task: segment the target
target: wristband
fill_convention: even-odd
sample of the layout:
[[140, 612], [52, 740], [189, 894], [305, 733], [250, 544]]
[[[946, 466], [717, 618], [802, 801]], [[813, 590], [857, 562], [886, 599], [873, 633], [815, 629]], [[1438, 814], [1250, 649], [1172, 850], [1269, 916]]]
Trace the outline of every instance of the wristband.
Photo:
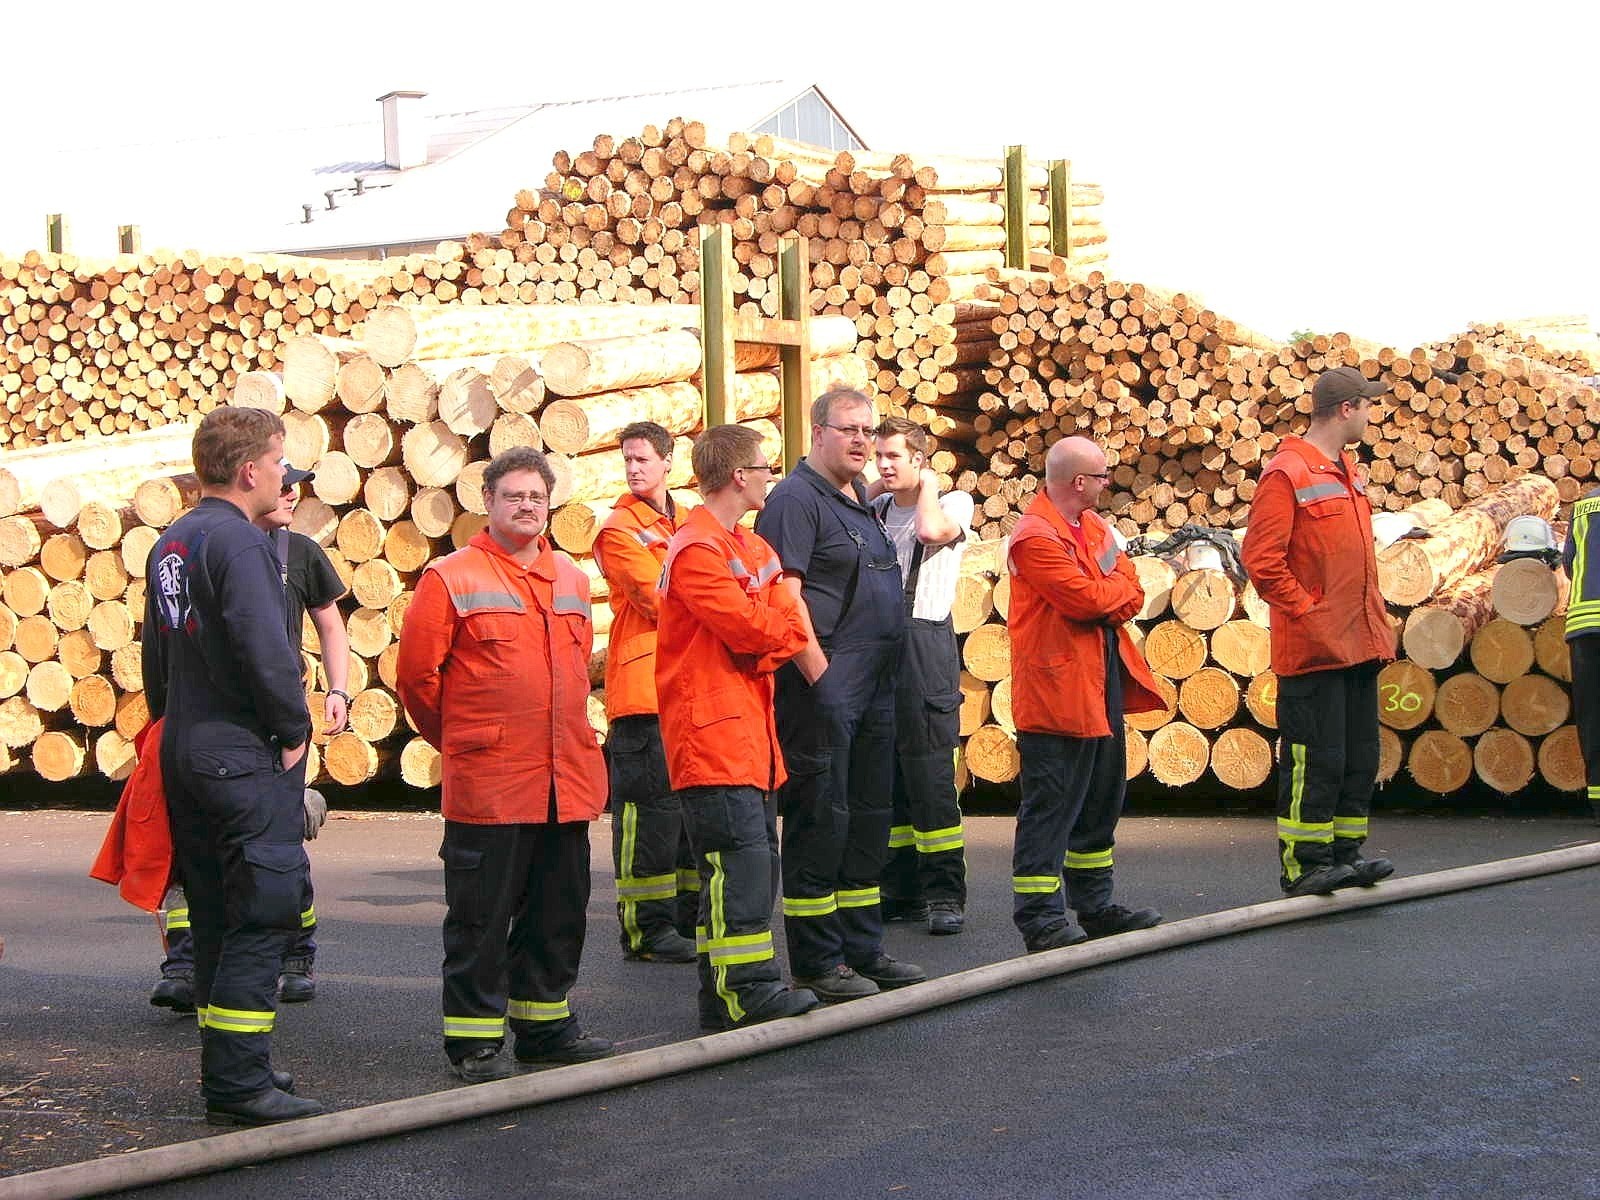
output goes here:
[[348, 707], [353, 703], [352, 697], [345, 691], [338, 689], [329, 689], [326, 694], [330, 696], [338, 696], [342, 698]]

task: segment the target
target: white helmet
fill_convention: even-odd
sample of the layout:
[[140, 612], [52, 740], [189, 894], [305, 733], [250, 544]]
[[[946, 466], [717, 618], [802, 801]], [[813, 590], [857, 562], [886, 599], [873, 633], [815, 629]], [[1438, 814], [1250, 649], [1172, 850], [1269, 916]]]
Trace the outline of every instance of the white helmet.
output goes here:
[[1511, 519], [1506, 526], [1504, 537], [1504, 549], [1507, 553], [1524, 552], [1539, 552], [1557, 549], [1552, 528], [1547, 520], [1533, 515], [1522, 515]]

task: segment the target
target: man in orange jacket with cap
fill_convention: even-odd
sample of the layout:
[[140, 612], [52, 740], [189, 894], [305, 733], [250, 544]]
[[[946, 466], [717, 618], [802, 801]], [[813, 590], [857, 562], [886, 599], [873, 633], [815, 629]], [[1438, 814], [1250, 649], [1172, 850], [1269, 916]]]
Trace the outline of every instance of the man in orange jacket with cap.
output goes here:
[[483, 491], [490, 523], [462, 549], [430, 564], [421, 577], [405, 619], [396, 668], [398, 693], [419, 733], [442, 752], [445, 889], [443, 996], [445, 1050], [458, 1077], [472, 1083], [504, 1078], [514, 1069], [499, 1055], [509, 1018], [518, 1063], [578, 1063], [614, 1053], [610, 1041], [583, 1035], [566, 997], [578, 975], [590, 888], [589, 825], [606, 805], [605, 764], [586, 715], [592, 642], [588, 577], [544, 536], [554, 472], [539, 451], [519, 446], [495, 457], [484, 473]]
[[1372, 399], [1387, 389], [1351, 366], [1325, 371], [1314, 386], [1312, 419], [1304, 437], [1286, 437], [1264, 470], [1252, 503], [1241, 559], [1257, 590], [1271, 608], [1271, 663], [1278, 680], [1277, 718], [1281, 741], [1277, 825], [1281, 889], [1290, 896], [1326, 894], [1340, 887], [1374, 884], [1394, 872], [1390, 860], [1361, 858], [1379, 761], [1378, 672], [1381, 662], [1394, 658], [1395, 641], [1378, 587], [1371, 513], [1364, 472], [1344, 447], [1363, 439]]
[[1131, 909], [1112, 902], [1114, 831], [1122, 809], [1126, 786], [1124, 714], [1163, 708], [1153, 676], [1123, 626], [1143, 605], [1143, 592], [1131, 563], [1119, 548], [1107, 523], [1092, 511], [1109, 477], [1104, 451], [1084, 437], [1068, 437], [1052, 445], [1047, 455], [1045, 491], [1036, 497], [1011, 536], [1008, 553], [1012, 585], [1009, 625], [1013, 647], [1013, 707], [1021, 765], [1021, 794], [1013, 856], [1014, 920], [1030, 953], [1158, 924], [1162, 914], [1151, 908]]
[[775, 469], [763, 459], [759, 433], [736, 424], [708, 429], [696, 442], [692, 459], [705, 505], [690, 513], [670, 544], [661, 583], [656, 671], [668, 767], [690, 829], [701, 882], [697, 940], [700, 964], [699, 1020], [704, 1028], [721, 1030], [802, 1013], [819, 1003], [811, 990], [784, 988], [774, 954], [771, 919], [778, 883], [775, 793], [786, 777], [773, 714], [774, 671], [808, 646], [807, 630], [794, 597], [781, 587], [782, 568], [771, 546], [737, 523], [747, 512], [760, 510]]
[[661, 738], [655, 679], [659, 581], [669, 542], [681, 518], [666, 484], [672, 466], [673, 438], [661, 425], [643, 420], [626, 426], [619, 437], [630, 491], [618, 500], [593, 543], [594, 557], [608, 583], [613, 619], [606, 662], [607, 756], [610, 777], [617, 909], [624, 955], [632, 960], [683, 963], [695, 960], [693, 902], [699, 885], [679, 803], [670, 783]]

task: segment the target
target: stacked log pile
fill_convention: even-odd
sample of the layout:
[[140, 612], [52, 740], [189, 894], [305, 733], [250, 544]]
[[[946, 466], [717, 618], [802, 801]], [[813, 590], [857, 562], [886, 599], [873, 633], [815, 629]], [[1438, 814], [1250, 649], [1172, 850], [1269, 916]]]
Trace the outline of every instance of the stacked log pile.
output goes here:
[[[351, 592], [342, 606], [350, 634], [351, 729], [332, 738], [316, 735], [310, 777], [357, 785], [392, 771], [420, 787], [437, 781], [437, 755], [408, 730], [393, 688], [396, 642], [415, 582], [429, 561], [463, 543], [484, 525], [481, 473], [491, 455], [516, 444], [542, 447], [554, 470], [552, 535], [593, 580], [597, 651], [591, 681], [600, 683], [611, 610], [589, 547], [610, 503], [627, 489], [616, 437], [631, 420], [655, 419], [678, 437], [671, 483], [680, 489], [690, 480], [689, 436], [700, 428], [698, 311], [686, 306], [505, 306], [470, 314], [453, 307], [380, 308], [346, 340], [313, 335], [284, 341], [281, 372], [243, 374], [232, 401], [281, 413], [291, 462], [316, 472], [300, 503], [294, 527], [323, 546]], [[8, 456], [0, 487], [19, 510], [0, 519], [0, 764], [10, 770], [21, 758], [48, 780], [70, 779], [92, 770], [119, 779], [132, 769], [132, 738], [148, 721], [139, 669], [145, 559], [158, 536], [199, 494], [188, 453], [192, 427], [182, 423], [158, 430]], [[768, 456], [781, 459], [778, 378], [760, 350], [744, 351], [733, 390], [737, 418], [761, 430]], [[854, 325], [837, 316], [814, 322], [813, 387], [865, 385], [866, 364], [853, 353]], [[309, 621], [302, 638], [310, 710], [320, 715], [328, 680]], [[591, 718], [603, 726], [603, 696], [591, 697]]]
[[[1526, 475], [1453, 512], [1435, 500], [1415, 507], [1411, 514], [1430, 537], [1401, 541], [1379, 553], [1380, 583], [1399, 637], [1400, 655], [1378, 678], [1384, 782], [1403, 769], [1424, 789], [1442, 794], [1458, 791], [1475, 778], [1500, 793], [1516, 793], [1537, 779], [1563, 792], [1583, 789], [1584, 777], [1570, 705], [1570, 664], [1564, 639], [1565, 579], [1534, 557], [1496, 565], [1505, 523], [1515, 515], [1554, 516], [1559, 489], [1546, 477]], [[1148, 779], [1154, 786], [1248, 791], [1270, 781], [1274, 759], [1277, 681], [1270, 667], [1269, 612], [1252, 587], [1211, 566], [1185, 570], [1182, 564], [1142, 554], [1134, 559], [1147, 599], [1132, 628], [1166, 702], [1164, 710], [1127, 718], [1128, 779]], [[997, 784], [1015, 780], [1019, 767], [1010, 708], [1010, 647], [1004, 624], [1009, 597], [1002, 540], [989, 540], [970, 550], [953, 617], [962, 637], [964, 766], [974, 777]], [[1419, 599], [1419, 574], [1429, 582]]]
[[1586, 315], [1562, 318], [1549, 318], [1472, 324], [1462, 337], [1493, 353], [1525, 358], [1553, 371], [1589, 377], [1600, 373], [1600, 339]]

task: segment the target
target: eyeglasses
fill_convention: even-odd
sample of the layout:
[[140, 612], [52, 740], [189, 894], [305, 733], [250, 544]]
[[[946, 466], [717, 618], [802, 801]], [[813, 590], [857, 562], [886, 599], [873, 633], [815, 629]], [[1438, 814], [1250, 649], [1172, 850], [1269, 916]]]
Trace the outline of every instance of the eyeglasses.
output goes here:
[[528, 493], [502, 493], [497, 496], [498, 500], [513, 508], [520, 507], [525, 503], [530, 504], [535, 508], [546, 508], [549, 504], [549, 499], [547, 495]]
[[1110, 472], [1102, 473], [1080, 473], [1080, 478], [1087, 478], [1096, 479], [1106, 483], [1110, 478]]
[[873, 428], [869, 426], [842, 426], [824, 422], [824, 427], [835, 430], [849, 439], [853, 440], [857, 438], [866, 439], [872, 436]]
[[767, 463], [760, 463], [758, 464], [746, 465], [735, 468], [740, 470], [761, 471], [765, 471], [776, 477], [782, 474], [781, 468]]

